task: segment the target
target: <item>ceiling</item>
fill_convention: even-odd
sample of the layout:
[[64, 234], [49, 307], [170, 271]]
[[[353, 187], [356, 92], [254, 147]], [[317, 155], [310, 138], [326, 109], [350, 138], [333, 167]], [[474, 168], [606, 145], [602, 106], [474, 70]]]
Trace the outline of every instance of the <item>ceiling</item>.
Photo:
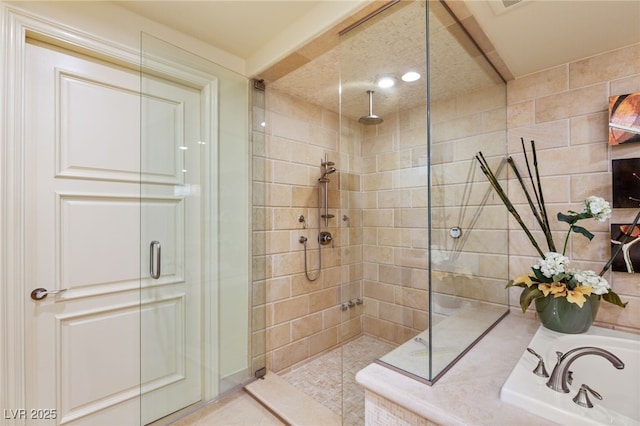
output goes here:
[[[512, 74], [517, 78], [562, 64], [640, 42], [640, 0], [524, 0], [505, 9], [501, 0], [464, 0], [465, 4]], [[247, 1], [243, 0], [205, 1], [118, 1], [121, 6], [213, 45], [246, 60], [267, 47], [284, 29], [313, 12], [314, 8], [325, 0], [297, 0], [283, 1], [261, 0]], [[343, 63], [342, 79], [373, 79], [382, 72], [399, 72], [410, 64], [425, 63], [424, 55], [416, 57], [415, 49], [405, 48], [392, 33], [407, 34], [407, 29], [414, 34], [413, 46], [420, 41], [419, 27], [424, 24], [415, 13], [393, 12], [398, 18], [390, 22], [385, 34], [353, 37], [349, 55], [345, 56], [344, 50], [334, 49], [275, 82], [270, 82], [273, 87], [333, 109], [338, 105], [338, 64]], [[368, 103], [365, 85], [352, 80], [346, 88], [353, 90], [352, 105], [342, 104], [343, 112], [353, 110], [352, 117], [367, 111]], [[375, 93], [375, 103], [383, 109], [401, 99], [405, 102], [418, 91], [408, 89], [403, 92]], [[442, 50], [432, 57], [453, 57], [454, 41], [464, 36], [450, 32], [443, 35]], [[344, 63], [350, 57], [352, 77], [345, 76]], [[484, 67], [476, 64], [456, 64], [457, 71], [467, 66]], [[443, 69], [452, 68], [451, 64], [441, 63]], [[462, 79], [473, 84], [470, 74]], [[365, 26], [356, 30], [361, 33], [368, 32]], [[474, 50], [474, 46], [462, 46], [463, 49]], [[410, 7], [403, 3], [401, 9]], [[358, 64], [367, 65], [358, 69]]]
[[263, 48], [285, 28], [312, 11], [322, 0], [279, 1], [275, 0], [212, 0], [184, 1], [145, 0], [141, 1], [117, 1], [118, 4], [136, 13], [175, 29], [246, 60]]

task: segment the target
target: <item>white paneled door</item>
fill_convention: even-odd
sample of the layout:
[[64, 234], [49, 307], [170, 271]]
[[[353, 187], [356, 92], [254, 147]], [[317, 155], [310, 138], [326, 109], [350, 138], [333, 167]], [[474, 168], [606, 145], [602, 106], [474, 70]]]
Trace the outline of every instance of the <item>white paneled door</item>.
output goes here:
[[163, 78], [147, 79], [141, 96], [140, 72], [129, 68], [29, 39], [26, 50], [25, 109], [25, 196], [27, 281], [35, 292], [25, 297], [26, 381], [29, 424], [84, 424], [127, 425], [147, 423], [201, 400], [202, 395], [200, 294], [202, 290], [200, 193], [200, 92]]

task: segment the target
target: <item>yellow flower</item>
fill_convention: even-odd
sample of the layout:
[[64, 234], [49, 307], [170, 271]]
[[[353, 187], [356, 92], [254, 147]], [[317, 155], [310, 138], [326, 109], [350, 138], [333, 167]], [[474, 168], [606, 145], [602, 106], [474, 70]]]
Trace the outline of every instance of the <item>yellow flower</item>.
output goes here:
[[553, 282], [555, 283], [547, 284], [542, 283], [538, 285], [538, 289], [541, 290], [545, 297], [551, 294], [556, 298], [563, 297], [567, 295], [566, 289], [566, 285], [563, 283], [559, 283]]
[[528, 287], [530, 287], [533, 283], [530, 278], [527, 274], [519, 276], [514, 280], [513, 284], [516, 285], [520, 284], [524, 284]]
[[586, 300], [585, 296], [591, 295], [593, 288], [589, 286], [578, 286], [573, 290], [569, 290], [567, 296], [567, 300], [571, 303], [575, 303], [581, 308]]

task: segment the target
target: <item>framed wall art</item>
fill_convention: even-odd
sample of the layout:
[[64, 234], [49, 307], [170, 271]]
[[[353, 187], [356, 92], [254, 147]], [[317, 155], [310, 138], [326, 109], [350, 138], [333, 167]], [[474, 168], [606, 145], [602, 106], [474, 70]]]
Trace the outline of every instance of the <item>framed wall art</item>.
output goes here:
[[640, 93], [634, 93], [630, 94], [620, 95], [609, 97], [609, 145], [615, 145], [633, 142], [640, 142]]
[[613, 208], [636, 208], [640, 207], [640, 158], [631, 158], [629, 159], [618, 159], [612, 160], [612, 176]]

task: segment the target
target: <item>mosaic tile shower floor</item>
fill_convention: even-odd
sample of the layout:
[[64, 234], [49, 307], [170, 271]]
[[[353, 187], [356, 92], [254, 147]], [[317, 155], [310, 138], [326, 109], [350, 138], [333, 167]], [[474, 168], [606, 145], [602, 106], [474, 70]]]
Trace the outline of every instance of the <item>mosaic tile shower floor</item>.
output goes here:
[[[343, 425], [364, 425], [364, 391], [355, 380], [356, 373], [379, 357], [392, 350], [394, 346], [370, 336], [362, 336], [350, 342], [296, 368], [280, 376], [301, 391], [327, 407], [337, 414], [343, 417]], [[343, 391], [345, 396], [343, 405]]]

